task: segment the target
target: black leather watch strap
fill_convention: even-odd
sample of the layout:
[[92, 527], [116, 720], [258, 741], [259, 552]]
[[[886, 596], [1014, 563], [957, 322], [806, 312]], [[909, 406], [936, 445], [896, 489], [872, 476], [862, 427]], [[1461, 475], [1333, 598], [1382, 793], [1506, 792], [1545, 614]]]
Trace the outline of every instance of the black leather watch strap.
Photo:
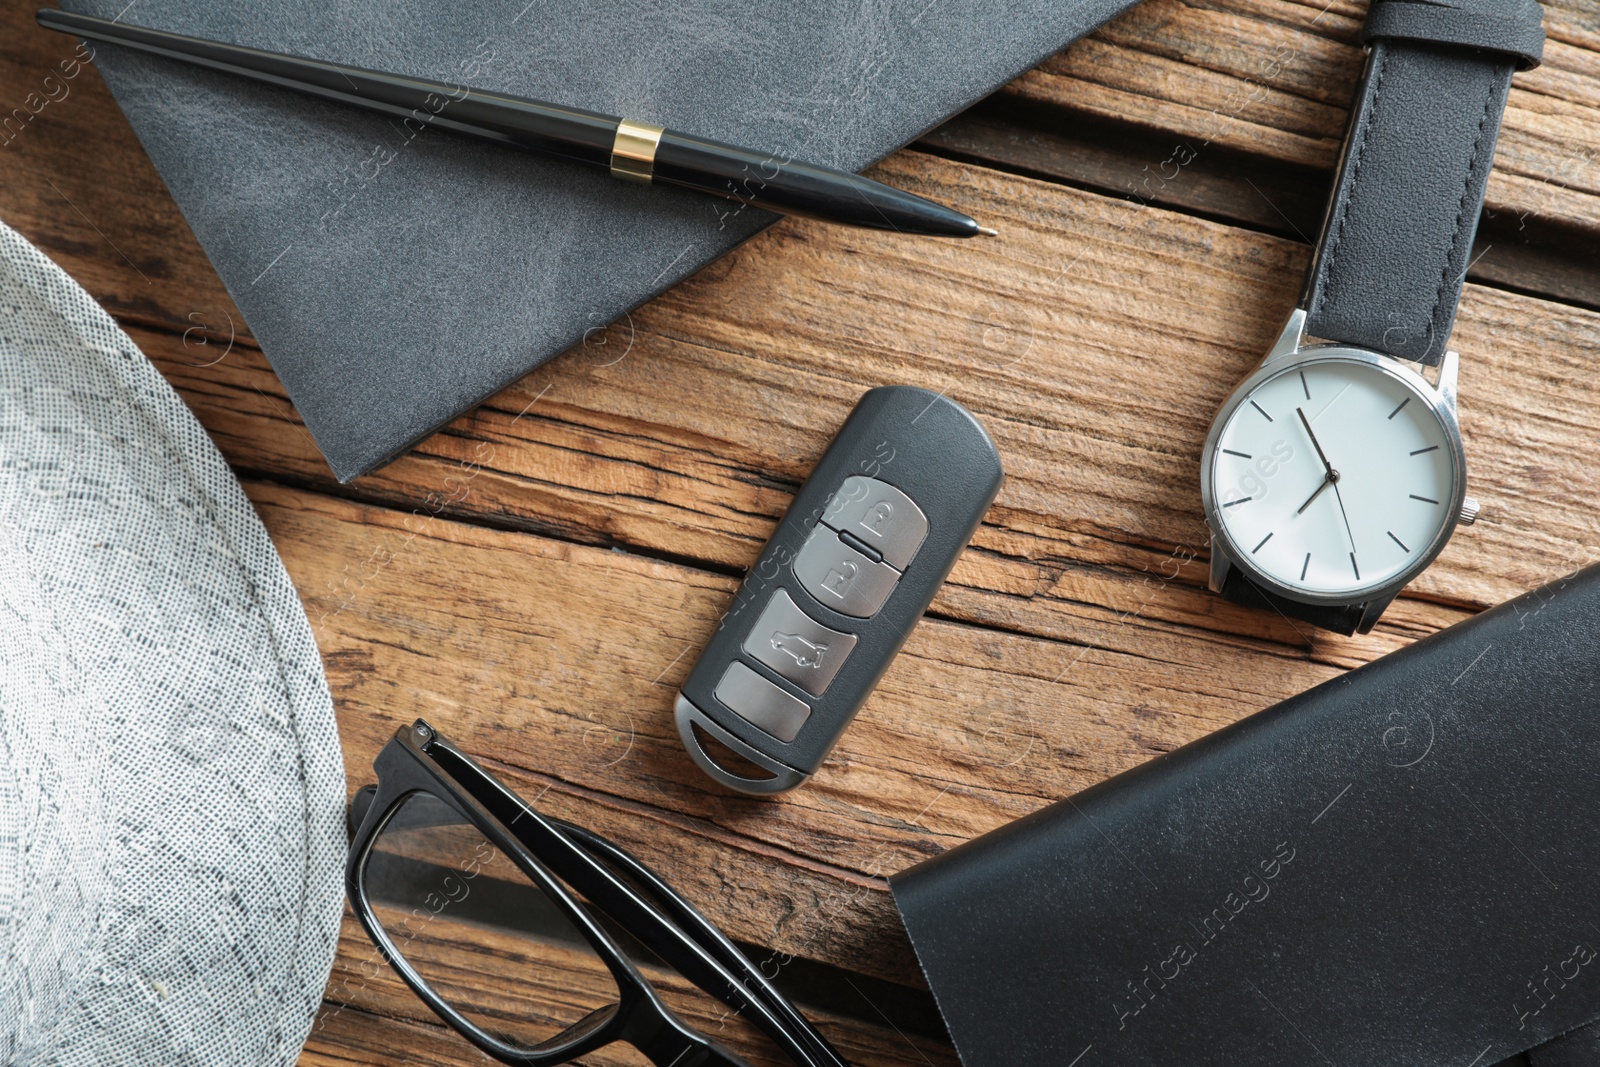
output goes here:
[[1287, 599], [1264, 590], [1252, 583], [1236, 565], [1231, 570], [1220, 591], [1224, 599], [1247, 606], [1278, 611], [1287, 617], [1310, 623], [1315, 626], [1348, 636], [1357, 633], [1367, 605], [1315, 605]]
[[1334, 189], [1302, 300], [1308, 334], [1431, 365], [1441, 361], [1454, 320], [1513, 71], [1537, 65], [1543, 49], [1542, 12], [1536, 0], [1373, 0], [1362, 34], [1371, 51], [1352, 111]]

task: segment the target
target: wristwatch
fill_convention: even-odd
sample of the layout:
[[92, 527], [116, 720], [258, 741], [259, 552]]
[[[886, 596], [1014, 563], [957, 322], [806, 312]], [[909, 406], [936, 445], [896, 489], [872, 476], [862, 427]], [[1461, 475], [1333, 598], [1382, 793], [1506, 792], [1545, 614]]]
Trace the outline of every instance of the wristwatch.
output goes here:
[[1369, 630], [1399, 591], [1438, 555], [1458, 525], [1474, 521], [1478, 504], [1466, 496], [1465, 460], [1456, 417], [1457, 352], [1446, 350], [1513, 72], [1538, 65], [1544, 40], [1540, 6], [1532, 0], [1374, 0], [1362, 32], [1369, 53], [1352, 111], [1329, 205], [1299, 305], [1267, 355], [1217, 412], [1202, 453], [1201, 492], [1212, 539], [1210, 586], [1229, 600], [1268, 609], [1345, 635]]

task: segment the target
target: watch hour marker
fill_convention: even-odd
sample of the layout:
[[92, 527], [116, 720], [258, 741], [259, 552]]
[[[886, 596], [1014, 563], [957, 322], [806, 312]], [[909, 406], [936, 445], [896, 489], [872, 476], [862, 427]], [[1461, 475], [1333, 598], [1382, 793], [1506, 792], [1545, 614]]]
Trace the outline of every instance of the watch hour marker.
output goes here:
[[1387, 416], [1388, 420], [1392, 420], [1410, 401], [1411, 397], [1406, 397], [1392, 412]]
[[1396, 536], [1392, 531], [1388, 531], [1388, 536], [1408, 554], [1410, 550], [1409, 547]]
[[1439, 503], [1437, 500], [1414, 494], [1410, 494], [1411, 499], [1435, 505]]
[[1304, 372], [1302, 370], [1299, 375], [1303, 388], [1305, 396], [1305, 399], [1310, 400], [1311, 396]]
[[1251, 500], [1254, 498], [1250, 496], [1247, 496], [1224, 502], [1222, 506], [1227, 507], [1234, 506]]
[[1357, 563], [1355, 554], [1352, 550], [1350, 554], [1350, 559], [1355, 576], [1358, 581], [1360, 580], [1360, 574], [1359, 567]]
[[1252, 549], [1252, 555], [1257, 552], [1273, 537], [1274, 533], [1270, 532]]
[[1436, 450], [1440, 447], [1437, 445], [1433, 445], [1410, 452], [1409, 455], [1415, 456]]
[[1311, 553], [1307, 551], [1303, 564], [1299, 580], [1304, 581], [1308, 570], [1311, 557]]
[[1274, 421], [1272, 417], [1255, 401], [1252, 399], [1250, 402], [1252, 406], [1270, 422]]
[[1226, 448], [1221, 450], [1226, 454], [1227, 454], [1246, 459], [1252, 459], [1253, 455]]

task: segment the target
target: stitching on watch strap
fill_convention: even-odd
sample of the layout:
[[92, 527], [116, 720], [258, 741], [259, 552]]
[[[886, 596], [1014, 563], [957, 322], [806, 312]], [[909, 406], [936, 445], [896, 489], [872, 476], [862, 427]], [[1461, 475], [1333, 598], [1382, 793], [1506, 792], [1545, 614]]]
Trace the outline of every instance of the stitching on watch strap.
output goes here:
[[[1334, 281], [1333, 264], [1342, 241], [1346, 222], [1358, 183], [1361, 168], [1365, 160], [1366, 147], [1377, 118], [1379, 105], [1382, 95], [1382, 85], [1387, 67], [1387, 50], [1381, 50], [1372, 76], [1373, 86], [1371, 105], [1362, 119], [1364, 123], [1360, 141], [1355, 147], [1350, 164], [1351, 170], [1346, 193], [1340, 206], [1340, 217], [1320, 263], [1315, 269], [1322, 275], [1324, 284], [1315, 287], [1313, 303], [1307, 310], [1313, 313], [1329, 300]], [[1351, 105], [1359, 106], [1359, 100]]]
[[[1472, 205], [1472, 193], [1480, 168], [1484, 164], [1482, 149], [1488, 119], [1498, 93], [1495, 85], [1491, 83], [1488, 87], [1465, 177], [1452, 238], [1446, 258], [1434, 304], [1424, 326], [1431, 333], [1438, 321], [1439, 312], [1450, 290], [1454, 289], [1458, 301], [1460, 288], [1470, 263], [1464, 265], [1459, 278], [1453, 278], [1452, 264], [1457, 260], [1457, 252], [1468, 231], [1475, 229], [1476, 209], [1471, 219], [1467, 217]], [[1430, 336], [1429, 352], [1432, 353], [1433, 341]], [[1470, 247], [1465, 255], [1470, 256]]]

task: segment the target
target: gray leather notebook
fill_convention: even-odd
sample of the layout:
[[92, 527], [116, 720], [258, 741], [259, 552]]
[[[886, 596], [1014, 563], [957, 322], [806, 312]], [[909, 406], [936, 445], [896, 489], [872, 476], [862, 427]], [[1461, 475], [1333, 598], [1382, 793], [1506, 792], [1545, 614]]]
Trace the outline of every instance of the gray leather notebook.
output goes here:
[[[397, 121], [107, 46], [97, 47], [97, 65], [338, 477], [346, 481], [383, 464], [437, 427], [773, 222], [769, 214], [686, 192], [625, 185], [596, 170], [428, 130], [414, 135]], [[848, 0], [746, 7], [715, 0], [461, 0], [329, 4], [316, 0], [68, 0], [62, 7], [142, 25], [563, 103], [649, 121], [756, 149], [851, 169], [864, 168], [1132, 4], [1129, 0]]]

